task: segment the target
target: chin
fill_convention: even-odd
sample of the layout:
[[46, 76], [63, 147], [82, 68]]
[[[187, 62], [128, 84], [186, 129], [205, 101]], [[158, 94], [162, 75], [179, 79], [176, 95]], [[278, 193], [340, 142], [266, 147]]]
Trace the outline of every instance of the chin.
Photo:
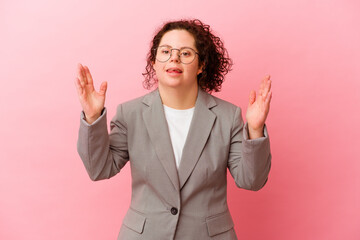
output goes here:
[[182, 84], [180, 80], [179, 79], [175, 79], [171, 78], [172, 79], [166, 79], [165, 81], [161, 81], [161, 83], [159, 80], [159, 85], [163, 86], [164, 87], [170, 87], [172, 88], [181, 87]]

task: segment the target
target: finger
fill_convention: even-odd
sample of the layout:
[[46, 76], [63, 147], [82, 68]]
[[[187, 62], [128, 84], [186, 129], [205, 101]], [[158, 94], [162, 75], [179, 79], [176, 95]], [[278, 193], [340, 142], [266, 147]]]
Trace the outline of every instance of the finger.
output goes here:
[[253, 104], [256, 100], [256, 92], [253, 90], [251, 90], [249, 97], [249, 106]]
[[266, 100], [267, 95], [271, 88], [271, 84], [270, 75], [268, 75], [264, 78], [264, 82], [262, 94], [263, 99]]
[[101, 83], [99, 94], [103, 95], [104, 96], [105, 96], [107, 89], [107, 82], [102, 82], [102, 85]]
[[264, 77], [261, 81], [258, 92], [258, 96], [259, 96], [263, 97], [266, 83], [266, 79]]
[[265, 100], [265, 105], [267, 109], [269, 109], [271, 100], [272, 98], [272, 92], [270, 91]]
[[93, 84], [93, 81], [92, 76], [90, 72], [88, 67], [86, 65], [84, 68], [87, 79], [87, 83], [89, 84]]
[[80, 62], [79, 64], [78, 62], [77, 69], [77, 76], [80, 80], [81, 81], [82, 81], [81, 66]]
[[265, 88], [268, 88], [270, 91], [271, 86], [271, 82], [272, 82], [270, 78], [270, 75], [267, 75], [265, 78]]
[[259, 93], [264, 87], [264, 80], [262, 80], [259, 87]]
[[87, 84], [88, 83], [86, 75], [84, 66], [80, 64], [80, 74], [84, 83]]
[[266, 86], [264, 90], [263, 95], [264, 100], [266, 100], [266, 99], [268, 95], [271, 90], [271, 80], [268, 80]]
[[82, 77], [80, 76], [77, 77], [78, 81], [78, 82], [83, 89], [85, 86], [85, 82], [84, 82]]
[[85, 83], [85, 81], [83, 73], [83, 67], [79, 62], [78, 67], [78, 78], [79, 78], [82, 85], [82, 87]]
[[77, 77], [74, 82], [77, 90], [78, 95], [81, 96], [83, 93], [83, 89], [80, 82], [80, 79]]

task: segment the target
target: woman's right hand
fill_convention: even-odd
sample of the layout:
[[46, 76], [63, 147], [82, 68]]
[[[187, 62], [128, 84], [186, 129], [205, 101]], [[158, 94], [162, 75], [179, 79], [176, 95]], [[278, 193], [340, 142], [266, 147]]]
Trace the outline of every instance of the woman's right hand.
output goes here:
[[81, 105], [85, 114], [86, 120], [89, 124], [93, 123], [97, 119], [99, 118], [104, 107], [105, 101], [105, 96], [107, 88], [107, 82], [102, 82], [99, 93], [95, 91], [92, 77], [89, 70], [87, 66], [83, 66], [80, 64], [78, 64], [78, 75], [75, 81], [75, 83]]

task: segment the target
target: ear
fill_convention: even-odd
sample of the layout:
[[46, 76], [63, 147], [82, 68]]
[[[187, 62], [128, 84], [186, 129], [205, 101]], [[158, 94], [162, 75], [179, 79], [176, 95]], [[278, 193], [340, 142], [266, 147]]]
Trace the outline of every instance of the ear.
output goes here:
[[151, 64], [152, 67], [155, 71], [155, 61], [152, 61]]
[[202, 63], [197, 72], [197, 76], [198, 75], [203, 72], [204, 68], [205, 70], [205, 65], [206, 64]]

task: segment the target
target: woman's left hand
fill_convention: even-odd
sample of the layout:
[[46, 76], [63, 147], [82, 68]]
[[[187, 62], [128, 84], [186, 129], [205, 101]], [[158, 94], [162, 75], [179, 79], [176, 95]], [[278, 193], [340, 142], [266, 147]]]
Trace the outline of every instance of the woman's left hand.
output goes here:
[[258, 138], [263, 136], [263, 130], [264, 126], [270, 107], [270, 102], [272, 97], [270, 76], [268, 75], [261, 81], [260, 88], [258, 92], [258, 96], [256, 96], [256, 91], [252, 90], [249, 97], [249, 103], [248, 108], [246, 114], [246, 119], [248, 123], [249, 135], [250, 139]]

